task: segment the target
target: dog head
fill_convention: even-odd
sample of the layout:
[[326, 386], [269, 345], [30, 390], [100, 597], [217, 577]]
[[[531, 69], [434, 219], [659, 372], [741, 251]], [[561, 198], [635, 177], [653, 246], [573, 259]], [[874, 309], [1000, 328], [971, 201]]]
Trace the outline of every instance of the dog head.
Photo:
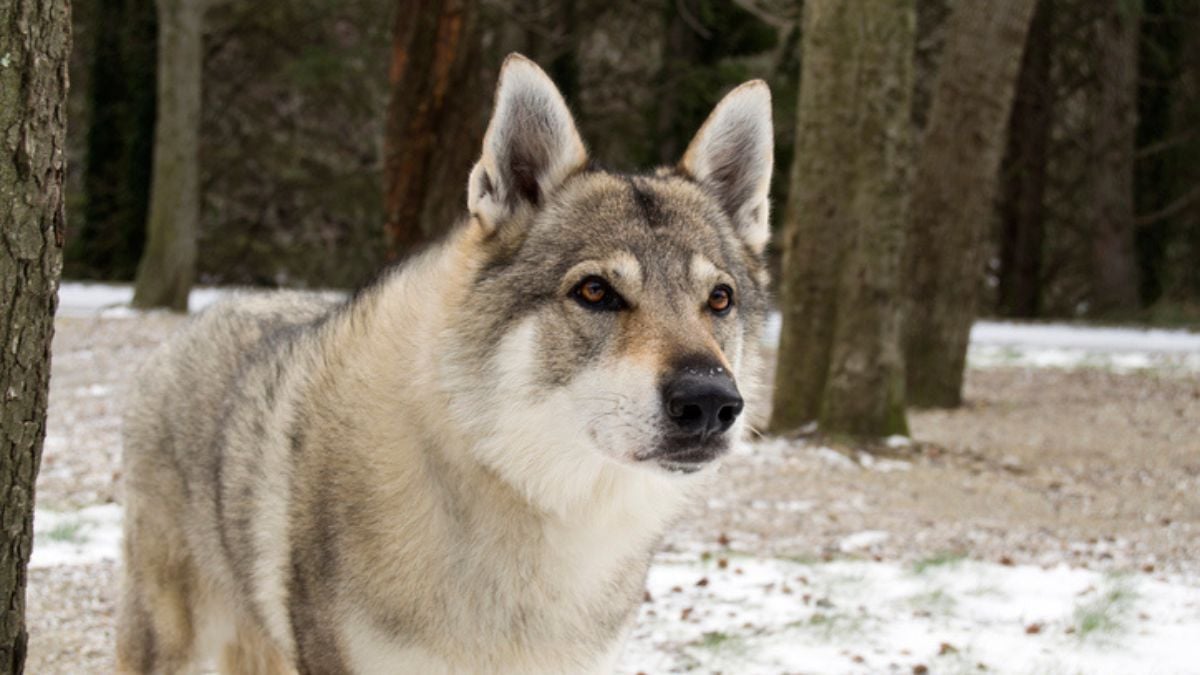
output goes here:
[[736, 88], [717, 105], [677, 165], [644, 175], [617, 174], [593, 168], [563, 98], [542, 69], [516, 54], [505, 62], [481, 156], [468, 178], [469, 228], [477, 228], [478, 264], [451, 337], [455, 355], [471, 365], [475, 390], [456, 411], [490, 440], [482, 451], [491, 464], [526, 467], [563, 461], [582, 470], [600, 460], [663, 473], [694, 473], [724, 453], [744, 429], [746, 388], [754, 377], [756, 339], [765, 314], [765, 248], [768, 238], [768, 194], [773, 152], [770, 94], [765, 82], [753, 81]]

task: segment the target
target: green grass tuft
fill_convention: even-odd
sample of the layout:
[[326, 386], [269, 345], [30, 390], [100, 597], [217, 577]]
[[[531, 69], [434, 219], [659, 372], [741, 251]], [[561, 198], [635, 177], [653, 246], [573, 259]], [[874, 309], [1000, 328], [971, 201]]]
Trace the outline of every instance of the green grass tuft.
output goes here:
[[57, 525], [45, 534], [50, 540], [62, 542], [80, 542], [79, 534], [82, 527], [82, 523], [78, 521], [65, 521]]
[[966, 558], [965, 554], [958, 552], [942, 552], [918, 561], [913, 564], [912, 570], [914, 574], [922, 574], [932, 569], [947, 566], [955, 565], [962, 562]]
[[736, 638], [720, 631], [710, 631], [703, 634], [701, 639], [700, 646], [710, 649], [716, 649], [728, 642]]
[[1124, 629], [1129, 610], [1138, 595], [1124, 576], [1113, 576], [1108, 578], [1106, 585], [1097, 596], [1078, 605], [1075, 609], [1072, 622], [1078, 639], [1085, 639], [1090, 636], [1114, 634]]

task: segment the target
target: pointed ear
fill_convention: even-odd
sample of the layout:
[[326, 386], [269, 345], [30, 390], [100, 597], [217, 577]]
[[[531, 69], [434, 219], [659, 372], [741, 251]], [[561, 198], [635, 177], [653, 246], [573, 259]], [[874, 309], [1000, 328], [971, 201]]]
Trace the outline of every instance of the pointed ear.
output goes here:
[[691, 142], [680, 164], [681, 168], [714, 193], [730, 215], [739, 234], [753, 251], [762, 252], [769, 238], [769, 213], [768, 194], [773, 164], [773, 134], [770, 90], [763, 80], [754, 80], [738, 86], [721, 100]]
[[563, 97], [548, 76], [532, 61], [518, 54], [511, 54], [503, 64], [495, 97], [494, 109], [483, 143], [482, 155], [470, 174], [468, 188], [468, 207], [471, 214], [489, 234], [523, 206], [537, 206], [573, 172], [587, 162], [586, 151]]

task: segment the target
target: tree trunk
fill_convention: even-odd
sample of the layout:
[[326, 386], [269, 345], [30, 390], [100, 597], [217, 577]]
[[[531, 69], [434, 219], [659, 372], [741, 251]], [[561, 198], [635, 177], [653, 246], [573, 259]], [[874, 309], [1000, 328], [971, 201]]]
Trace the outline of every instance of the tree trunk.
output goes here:
[[489, 90], [481, 85], [479, 0], [400, 0], [397, 5], [390, 76], [392, 92], [388, 108], [384, 147], [387, 251], [390, 258], [397, 259], [448, 230], [465, 210], [467, 176], [478, 153], [488, 110]]
[[0, 673], [23, 673], [27, 639], [24, 620], [26, 569], [32, 545], [34, 488], [43, 446], [50, 366], [50, 351], [64, 231], [63, 190], [66, 115], [67, 69], [70, 35], [69, 4], [64, 0], [8, 0], [0, 6], [0, 239], [0, 313], [3, 317], [0, 356], [0, 395], [3, 399], [0, 427], [0, 593], [4, 611], [0, 612]]
[[79, 277], [133, 280], [144, 245], [150, 192], [155, 104], [155, 46], [156, 12], [153, 0], [98, 0], [91, 57], [91, 76], [89, 85], [90, 119], [87, 130], [87, 161], [84, 177], [85, 206], [83, 223], [76, 225], [66, 252], [66, 275]]
[[1135, 215], [1134, 170], [1138, 76], [1138, 41], [1140, 30], [1140, 15], [1135, 3], [1111, 2], [1101, 18], [1096, 43], [1096, 93], [1091, 108], [1094, 121], [1091, 138], [1094, 144], [1089, 194], [1090, 222], [1094, 229], [1092, 239], [1092, 314], [1125, 313], [1138, 308], [1139, 279], [1135, 245]]
[[[1200, 305], [1200, 237], [1200, 141], [1200, 137], [1193, 135], [1173, 153], [1176, 158], [1174, 177], [1175, 189], [1171, 196], [1171, 204], [1180, 204], [1175, 226], [1177, 241], [1168, 255], [1168, 274], [1167, 291], [1169, 302]], [[1179, 55], [1180, 62], [1190, 66], [1180, 75], [1172, 94], [1173, 101], [1168, 134], [1188, 134], [1200, 129], [1200, 6], [1191, 5], [1175, 19], [1181, 24]]]
[[199, 209], [199, 129], [201, 106], [204, 0], [157, 0], [158, 28], [157, 117], [155, 127], [153, 169], [146, 248], [138, 268], [133, 305], [142, 308], [162, 307], [185, 312], [195, 271]]
[[1034, 318], [1040, 313], [1042, 256], [1045, 231], [1045, 192], [1053, 101], [1050, 79], [1052, 27], [1051, 0], [1041, 0], [1033, 18], [1016, 89], [1008, 137], [1008, 149], [1003, 171], [1005, 187], [1001, 210], [1000, 266], [997, 304], [999, 313], [1007, 317]]
[[786, 433], [816, 419], [824, 432], [870, 437], [905, 432], [903, 363], [901, 350], [899, 272], [908, 208], [915, 15], [914, 3], [879, 0], [847, 3], [836, 0], [809, 0], [804, 7], [801, 86], [798, 107], [796, 149], [783, 228], [784, 264], [780, 287], [783, 321], [771, 429]]
[[1000, 164], [1005, 145], [1005, 132], [1026, 36], [1035, 6], [1035, 0], [1013, 0], [997, 3], [960, 2], [949, 19], [947, 41], [917, 164], [912, 206], [912, 224], [905, 262], [908, 311], [905, 340], [908, 401], [919, 406], [953, 407], [959, 405], [970, 330], [977, 308]]
[[689, 93], [687, 77], [701, 59], [701, 37], [685, 19], [683, 13], [694, 11], [689, 0], [672, 0], [666, 4], [662, 49], [656, 94], [654, 98], [654, 119], [657, 150], [655, 159], [659, 164], [667, 165], [677, 161], [682, 155], [695, 127], [691, 120], [680, 114], [683, 107], [683, 100]]

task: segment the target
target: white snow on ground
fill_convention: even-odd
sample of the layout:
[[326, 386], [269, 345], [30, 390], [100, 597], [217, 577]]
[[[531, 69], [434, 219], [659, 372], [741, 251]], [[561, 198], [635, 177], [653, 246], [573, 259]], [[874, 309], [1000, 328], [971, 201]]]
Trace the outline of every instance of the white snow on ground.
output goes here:
[[702, 556], [695, 554], [661, 554], [648, 576], [648, 596], [621, 663], [623, 673], [656, 673], [689, 671], [739, 673], [847, 673], [912, 672], [921, 664], [933, 673], [983, 672], [1008, 673], [1196, 673], [1196, 641], [1200, 636], [1200, 587], [1178, 581], [1159, 581], [1144, 575], [1115, 576], [1063, 566], [1048, 569], [964, 561], [949, 556], [908, 566], [885, 562], [841, 561], [823, 563], [747, 557], [728, 552]]
[[1200, 334], [1177, 330], [1085, 327], [1063, 324], [1024, 324], [1009, 322], [980, 321], [974, 324], [971, 333], [972, 344], [999, 346], [1020, 345], [1036, 345], [1047, 348], [1074, 349], [1113, 352], [1161, 352], [1194, 353], [1200, 352]]
[[[133, 297], [133, 287], [127, 284], [118, 284], [83, 282], [64, 282], [60, 285], [58, 315], [75, 317], [100, 315], [108, 318], [135, 317], [138, 313], [128, 307]], [[189, 311], [197, 312], [219, 300], [235, 293], [269, 293], [271, 289], [227, 287], [195, 287], [189, 295]], [[332, 297], [344, 297], [345, 293], [338, 291], [320, 291]]]
[[120, 553], [122, 508], [115, 504], [105, 504], [86, 507], [74, 512], [65, 513], [37, 510], [34, 517], [35, 540], [29, 567], [47, 567], [57, 565], [80, 564], [118, 559]]
[[[1200, 584], [1139, 574], [1115, 575], [1068, 567], [1004, 566], [941, 555], [912, 565], [851, 559], [824, 562], [758, 557], [727, 550], [711, 553], [661, 553], [656, 557], [647, 581], [647, 597], [622, 657], [620, 672], [832, 673], [911, 672], [921, 664], [933, 672], [979, 672], [980, 663], [991, 673], [1196, 673], [1196, 640], [1200, 633]], [[119, 558], [121, 508], [111, 504], [86, 508], [74, 513], [36, 512], [32, 567], [81, 564]], [[841, 541], [843, 552], [862, 551], [887, 539], [887, 531], [863, 531]]]
[[[978, 321], [972, 327], [968, 357], [968, 366], [976, 368], [1008, 366], [1070, 368], [1091, 367], [1124, 372], [1147, 369], [1179, 370], [1187, 372], [1200, 372], [1200, 333], [1177, 330], [1122, 328], [1102, 328], [1059, 323], [1051, 324], [1026, 324], [1010, 322]], [[768, 344], [777, 344], [782, 327], [780, 314], [774, 313], [769, 317], [763, 340]]]
[[843, 538], [839, 542], [839, 549], [846, 553], [861, 551], [886, 542], [890, 538], [890, 534], [885, 531], [873, 530], [866, 530], [849, 535]]

